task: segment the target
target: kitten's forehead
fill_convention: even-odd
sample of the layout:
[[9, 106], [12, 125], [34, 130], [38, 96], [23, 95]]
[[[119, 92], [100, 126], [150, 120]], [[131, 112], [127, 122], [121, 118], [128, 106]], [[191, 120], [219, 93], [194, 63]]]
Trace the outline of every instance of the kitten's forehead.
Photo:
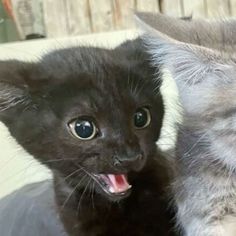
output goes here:
[[99, 73], [103, 73], [106, 71], [106, 67], [108, 67], [114, 64], [114, 57], [111, 50], [93, 47], [75, 47], [73, 48], [69, 48], [65, 49], [57, 50], [44, 56], [41, 61], [41, 65], [42, 69], [49, 74], [56, 75], [59, 77], [73, 75], [82, 74], [80, 73], [94, 74], [98, 75]]
[[[49, 88], [51, 94], [52, 94], [60, 100], [60, 97], [73, 99], [71, 100], [77, 99], [83, 101], [87, 100], [86, 105], [92, 107], [91, 104], [98, 104], [108, 105], [123, 99], [126, 102], [137, 99], [142, 97], [142, 94], [146, 92], [147, 88], [149, 89], [149, 94], [154, 91], [158, 85], [151, 80], [153, 70], [149, 75], [150, 78], [146, 78], [145, 71], [143, 70], [143, 74], [137, 72], [129, 65], [126, 57], [118, 51], [115, 54], [113, 50], [109, 50], [97, 48], [85, 48], [81, 47], [72, 49], [71, 48], [57, 51], [45, 57], [42, 61], [40, 66], [43, 76], [48, 78], [49, 84]], [[141, 69], [134, 67], [138, 70]], [[143, 68], [146, 66], [142, 65]]]
[[[116, 74], [108, 73], [101, 78], [101, 75], [89, 74], [81, 73], [83, 74], [77, 74], [72, 80], [72, 75], [67, 82], [51, 87], [48, 95], [49, 101], [56, 112], [66, 115], [72, 116], [85, 115], [92, 115], [101, 114], [105, 113], [104, 116], [109, 114], [112, 112], [113, 114], [117, 112], [123, 113], [127, 112], [127, 109], [135, 106], [135, 102], [136, 100], [133, 95], [131, 89], [127, 87], [128, 81], [128, 76], [126, 73]], [[133, 86], [136, 86], [137, 90], [137, 86], [133, 81]]]
[[[68, 84], [70, 83], [59, 85], [58, 88], [51, 91], [49, 96], [51, 105], [58, 114], [58, 111], [62, 115], [75, 117], [81, 115], [89, 115], [96, 116], [103, 113], [103, 117], [118, 113], [127, 113], [127, 109], [134, 109], [136, 101], [129, 89], [130, 88], [125, 88], [115, 79], [110, 77], [104, 80], [102, 85], [95, 83], [82, 83]], [[81, 78], [82, 81], [84, 79], [89, 81], [88, 77], [84, 78]], [[78, 77], [78, 82], [80, 79]]]

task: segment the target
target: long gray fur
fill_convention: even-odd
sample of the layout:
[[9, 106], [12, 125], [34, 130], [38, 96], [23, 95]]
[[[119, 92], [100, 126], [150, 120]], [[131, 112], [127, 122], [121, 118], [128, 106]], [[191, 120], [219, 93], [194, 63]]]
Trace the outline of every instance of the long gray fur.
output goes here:
[[[179, 127], [176, 148], [176, 180], [173, 184], [174, 199], [177, 205], [178, 212], [177, 214], [178, 222], [186, 236], [236, 236], [236, 124], [236, 63], [235, 50], [236, 21], [209, 22], [201, 20], [184, 23], [180, 20], [162, 15], [145, 15], [144, 18], [142, 14], [137, 16], [147, 32], [143, 37], [154, 63], [161, 65], [169, 70], [176, 82], [183, 107], [183, 122]], [[175, 34], [175, 39], [168, 37]], [[230, 52], [226, 49], [232, 48]], [[180, 35], [176, 35], [177, 30]], [[194, 35], [199, 35], [195, 39]]]

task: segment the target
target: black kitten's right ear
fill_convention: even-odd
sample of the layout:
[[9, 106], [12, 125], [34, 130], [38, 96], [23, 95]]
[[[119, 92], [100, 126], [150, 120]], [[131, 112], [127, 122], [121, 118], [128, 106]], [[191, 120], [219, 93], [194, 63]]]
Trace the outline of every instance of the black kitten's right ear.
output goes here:
[[32, 64], [18, 61], [16, 60], [10, 60], [8, 61], [0, 61], [0, 112], [2, 112], [11, 108], [18, 105], [23, 104], [29, 103], [29, 92], [27, 81], [28, 76], [29, 78], [29, 68], [30, 68]]

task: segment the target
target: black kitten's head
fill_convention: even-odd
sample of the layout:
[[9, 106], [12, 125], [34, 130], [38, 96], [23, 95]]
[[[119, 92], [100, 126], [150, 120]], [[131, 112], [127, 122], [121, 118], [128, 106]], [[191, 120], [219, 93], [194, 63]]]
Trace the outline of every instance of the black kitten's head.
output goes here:
[[37, 159], [64, 178], [71, 187], [84, 188], [88, 184], [87, 189], [95, 183], [95, 190], [112, 199], [116, 199], [127, 195], [131, 188], [128, 177], [131, 172], [138, 172], [143, 168], [148, 158], [155, 153], [155, 143], [159, 136], [163, 113], [162, 99], [156, 90], [158, 86], [152, 78], [154, 71], [149, 67], [144, 54], [136, 52], [134, 47], [126, 51], [125, 45], [114, 50], [80, 47], [61, 50], [48, 54], [38, 63], [32, 64], [22, 63], [15, 61], [0, 62], [0, 97], [1, 107], [0, 118], [7, 126], [15, 139], [31, 154]]

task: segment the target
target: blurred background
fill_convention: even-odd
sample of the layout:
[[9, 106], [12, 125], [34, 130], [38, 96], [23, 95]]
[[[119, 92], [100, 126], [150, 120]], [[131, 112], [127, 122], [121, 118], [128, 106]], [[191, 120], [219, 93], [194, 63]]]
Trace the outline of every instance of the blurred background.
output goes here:
[[72, 36], [76, 36], [86, 34], [111, 31], [134, 28], [134, 23], [132, 15], [133, 10], [156, 12], [160, 12], [175, 16], [182, 16], [205, 17], [209, 18], [218, 17], [227, 17], [236, 15], [236, 0], [1, 0], [0, 5], [0, 43], [30, 39], [41, 38], [54, 38]]

